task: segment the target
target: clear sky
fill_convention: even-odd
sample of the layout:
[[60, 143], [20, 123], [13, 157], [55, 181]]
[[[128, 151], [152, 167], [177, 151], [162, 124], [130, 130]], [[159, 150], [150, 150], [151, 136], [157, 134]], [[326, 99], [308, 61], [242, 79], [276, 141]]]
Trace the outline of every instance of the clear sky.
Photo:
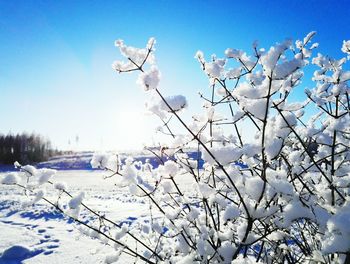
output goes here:
[[267, 47], [286, 38], [301, 38], [314, 29], [318, 32], [315, 40], [320, 43], [319, 52], [336, 57], [341, 56], [340, 49], [343, 40], [350, 39], [350, 1], [276, 1], [145, 1], [137, 0], [119, 1], [32, 1], [0, 0], [0, 133], [36, 132], [50, 138], [54, 146], [63, 149], [71, 148], [100, 150], [105, 149], [134, 149], [143, 142], [149, 142], [154, 128], [158, 123], [155, 119], [143, 115], [145, 98], [144, 93], [135, 83], [136, 75], [118, 75], [111, 68], [112, 62], [120, 56], [114, 45], [114, 39], [122, 38], [128, 44], [138, 47], [143, 47], [151, 35], [157, 39], [157, 61], [162, 74], [161, 88], [165, 94], [183, 94], [196, 105], [198, 101], [196, 93], [207, 89], [208, 83], [193, 55], [199, 48], [208, 56], [213, 53], [221, 56], [227, 47], [249, 50], [254, 40], [259, 40], [260, 46]]

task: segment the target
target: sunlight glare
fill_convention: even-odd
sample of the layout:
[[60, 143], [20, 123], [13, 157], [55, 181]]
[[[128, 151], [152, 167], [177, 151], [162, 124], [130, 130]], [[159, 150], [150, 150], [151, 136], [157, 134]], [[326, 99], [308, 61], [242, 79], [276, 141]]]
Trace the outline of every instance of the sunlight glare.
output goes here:
[[113, 138], [117, 149], [120, 150], [129, 150], [142, 149], [144, 144], [150, 144], [151, 142], [152, 133], [149, 132], [153, 130], [149, 122], [149, 118], [144, 112], [130, 108], [125, 108], [123, 111], [118, 113], [114, 122], [116, 134]]

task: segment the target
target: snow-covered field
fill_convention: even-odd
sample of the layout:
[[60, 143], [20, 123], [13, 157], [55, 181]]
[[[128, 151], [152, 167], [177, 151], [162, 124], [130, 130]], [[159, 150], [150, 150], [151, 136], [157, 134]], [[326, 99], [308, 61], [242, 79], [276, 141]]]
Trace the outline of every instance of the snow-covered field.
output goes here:
[[[113, 252], [113, 248], [97, 240], [83, 235], [78, 226], [66, 217], [58, 213], [43, 200], [39, 201], [36, 205], [22, 209], [21, 202], [27, 198], [19, 187], [0, 185], [0, 264], [29, 263], [103, 263], [106, 256]], [[142, 198], [131, 197], [125, 190], [117, 189], [114, 185], [112, 179], [102, 179], [106, 172], [96, 171], [70, 170], [72, 171], [59, 171], [54, 177], [53, 181], [66, 182], [69, 190], [73, 195], [82, 191], [86, 193], [84, 202], [90, 207], [105, 214], [111, 219], [117, 222], [132, 221], [136, 218], [140, 219], [147, 214], [148, 207]], [[57, 200], [57, 190], [52, 189], [45, 195], [53, 201]], [[127, 259], [123, 258], [120, 263], [127, 263]], [[5, 175], [1, 173], [0, 180]]]
[[[23, 189], [17, 186], [0, 184], [0, 264], [30, 263], [34, 264], [47, 263], [104, 263], [106, 256], [115, 253], [113, 246], [104, 243], [100, 240], [91, 238], [82, 232], [81, 227], [68, 217], [63, 215], [43, 200], [38, 201], [35, 205], [24, 207], [24, 203], [30, 200], [25, 194]], [[104, 178], [110, 174], [100, 170], [85, 170], [81, 168], [88, 167], [89, 160], [85, 157], [72, 156], [59, 159], [54, 159], [47, 163], [38, 165], [38, 167], [53, 167], [58, 169], [51, 182], [66, 182], [68, 192], [75, 196], [84, 191], [85, 195], [84, 204], [109, 219], [117, 223], [135, 224], [136, 222], [149, 221], [149, 206], [145, 198], [132, 196], [128, 190], [116, 187], [114, 183], [116, 178]], [[47, 184], [45, 197], [55, 204], [59, 195], [58, 190]], [[178, 179], [182, 189], [190, 191], [192, 187], [191, 179], [181, 174]], [[86, 210], [82, 210], [79, 218], [96, 227], [96, 219]], [[133, 263], [129, 256], [125, 254], [119, 259], [117, 263]], [[3, 171], [0, 175], [0, 182], [8, 173]], [[74, 170], [66, 170], [73, 164], [78, 164]]]

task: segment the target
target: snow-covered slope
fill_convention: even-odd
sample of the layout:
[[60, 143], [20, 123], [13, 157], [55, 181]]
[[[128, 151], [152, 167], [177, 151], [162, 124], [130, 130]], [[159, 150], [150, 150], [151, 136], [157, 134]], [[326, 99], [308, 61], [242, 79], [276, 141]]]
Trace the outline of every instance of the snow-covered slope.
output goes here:
[[[94, 170], [91, 166], [90, 162], [94, 153], [92, 152], [78, 152], [70, 154], [57, 156], [51, 158], [47, 161], [36, 164], [34, 165], [38, 168], [49, 168], [59, 170]], [[158, 167], [160, 163], [158, 158], [153, 155], [148, 154], [144, 153], [121, 153], [122, 160], [123, 160], [130, 155], [136, 160], [144, 163], [147, 159], [151, 163], [154, 168]], [[189, 157], [195, 160], [199, 157], [199, 166], [202, 167], [203, 161], [201, 158], [201, 154], [197, 152], [188, 152]], [[12, 165], [0, 165], [0, 172], [15, 171], [15, 167]], [[169, 158], [163, 157], [164, 162]]]

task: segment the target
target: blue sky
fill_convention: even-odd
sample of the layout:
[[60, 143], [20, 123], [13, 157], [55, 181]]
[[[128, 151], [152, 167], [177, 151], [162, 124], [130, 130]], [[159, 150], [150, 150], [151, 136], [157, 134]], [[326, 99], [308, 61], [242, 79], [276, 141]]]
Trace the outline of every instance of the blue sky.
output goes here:
[[[50, 138], [54, 146], [63, 149], [71, 148], [86, 149], [122, 149], [135, 148], [143, 142], [150, 142], [152, 132], [157, 123], [153, 118], [143, 116], [145, 96], [143, 92], [135, 83], [136, 75], [120, 75], [113, 72], [110, 64], [119, 57], [118, 51], [114, 46], [114, 40], [120, 38], [130, 45], [143, 47], [149, 37], [154, 36], [157, 40], [156, 52], [158, 64], [162, 74], [161, 88], [165, 94], [185, 94], [191, 103], [198, 106], [197, 91], [205, 91], [209, 85], [193, 56], [199, 48], [208, 56], [213, 53], [220, 56], [227, 47], [249, 50], [253, 40], [258, 40], [261, 47], [267, 48], [271, 45], [286, 38], [301, 38], [313, 29], [317, 31], [316, 41], [320, 43], [319, 52], [336, 57], [342, 56], [340, 49], [343, 40], [350, 39], [349, 27], [350, 23], [350, 2], [344, 1], [125, 1], [0, 1], [0, 107], [1, 133], [16, 133], [24, 131], [30, 132], [34, 131]], [[80, 142], [74, 142], [77, 134]], [[302, 97], [303, 88], [298, 96]]]

